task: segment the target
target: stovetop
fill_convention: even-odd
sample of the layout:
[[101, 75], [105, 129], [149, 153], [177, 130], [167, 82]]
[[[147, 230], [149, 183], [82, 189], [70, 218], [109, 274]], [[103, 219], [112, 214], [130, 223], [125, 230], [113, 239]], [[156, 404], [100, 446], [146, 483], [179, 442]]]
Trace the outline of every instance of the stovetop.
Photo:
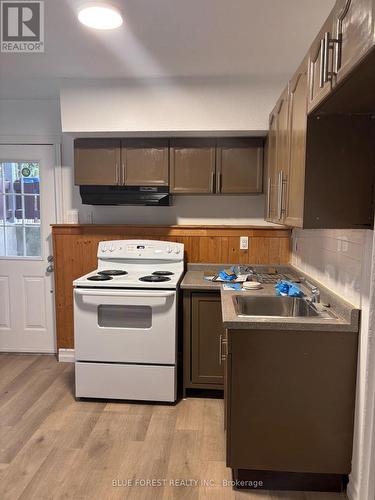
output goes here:
[[97, 288], [159, 288], [176, 289], [183, 274], [184, 266], [183, 258], [184, 252], [184, 244], [149, 240], [118, 240], [112, 241], [100, 242], [98, 248], [98, 268], [72, 282], [74, 287]]
[[[73, 286], [78, 287], [96, 287], [105, 288], [109, 287], [118, 288], [164, 288], [175, 289], [177, 286], [183, 274], [183, 268], [179, 270], [176, 269], [173, 275], [165, 276], [158, 276], [151, 274], [155, 271], [151, 271], [144, 269], [134, 270], [129, 270], [126, 275], [114, 276], [102, 276], [98, 273], [100, 269], [95, 270], [77, 279], [73, 282]], [[153, 278], [149, 281], [143, 279], [146, 277], [151, 277]], [[95, 277], [95, 281], [88, 278]], [[96, 276], [101, 276], [101, 278], [96, 278]]]

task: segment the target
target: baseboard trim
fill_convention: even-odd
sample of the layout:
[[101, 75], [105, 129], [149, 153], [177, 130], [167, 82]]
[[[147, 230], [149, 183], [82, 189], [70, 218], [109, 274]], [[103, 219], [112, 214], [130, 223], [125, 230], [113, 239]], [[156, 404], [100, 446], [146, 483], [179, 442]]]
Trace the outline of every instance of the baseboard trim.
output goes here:
[[41, 354], [52, 355], [56, 355], [56, 351], [53, 349], [37, 349], [39, 350], [31, 349], [24, 349], [20, 350], [15, 348], [0, 348], [0, 353], [7, 353], [23, 355], [37, 355]]
[[58, 351], [58, 361], [61, 362], [74, 362], [75, 360], [75, 353], [74, 349], [66, 349], [60, 348]]

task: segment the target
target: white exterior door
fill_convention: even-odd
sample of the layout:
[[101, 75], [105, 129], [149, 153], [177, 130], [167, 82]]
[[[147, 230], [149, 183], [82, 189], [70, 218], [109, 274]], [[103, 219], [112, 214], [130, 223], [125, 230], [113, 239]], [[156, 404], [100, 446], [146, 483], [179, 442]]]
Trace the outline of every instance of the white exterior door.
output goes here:
[[56, 159], [54, 146], [45, 145], [0, 145], [0, 351], [33, 352], [55, 352], [54, 310], [53, 289], [53, 264], [50, 260], [52, 255], [51, 224], [56, 222], [55, 182], [54, 177]]

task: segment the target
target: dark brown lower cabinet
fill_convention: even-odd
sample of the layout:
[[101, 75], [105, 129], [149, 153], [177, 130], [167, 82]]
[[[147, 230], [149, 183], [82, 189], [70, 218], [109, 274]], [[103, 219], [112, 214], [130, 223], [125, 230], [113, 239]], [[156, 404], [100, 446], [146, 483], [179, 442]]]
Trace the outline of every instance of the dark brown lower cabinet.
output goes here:
[[224, 380], [222, 354], [222, 346], [225, 333], [222, 323], [221, 304], [220, 293], [210, 292], [194, 292], [184, 291], [184, 391], [188, 388], [207, 389], [223, 389]]
[[226, 373], [227, 379], [225, 392], [227, 443], [227, 465], [237, 473], [245, 470], [258, 471], [274, 471], [292, 473], [312, 473], [316, 475], [345, 475], [350, 473], [351, 467], [357, 356], [357, 333], [345, 332], [242, 330], [228, 330], [228, 349]]

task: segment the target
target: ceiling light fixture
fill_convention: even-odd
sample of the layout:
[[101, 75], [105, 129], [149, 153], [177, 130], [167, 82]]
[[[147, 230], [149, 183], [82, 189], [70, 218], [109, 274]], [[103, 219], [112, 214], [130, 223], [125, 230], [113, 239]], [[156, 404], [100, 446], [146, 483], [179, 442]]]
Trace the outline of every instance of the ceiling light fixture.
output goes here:
[[91, 28], [101, 30], [110, 30], [115, 29], [121, 26], [123, 22], [122, 15], [118, 9], [106, 3], [90, 2], [83, 5], [78, 9], [78, 18], [81, 23]]

